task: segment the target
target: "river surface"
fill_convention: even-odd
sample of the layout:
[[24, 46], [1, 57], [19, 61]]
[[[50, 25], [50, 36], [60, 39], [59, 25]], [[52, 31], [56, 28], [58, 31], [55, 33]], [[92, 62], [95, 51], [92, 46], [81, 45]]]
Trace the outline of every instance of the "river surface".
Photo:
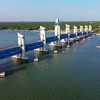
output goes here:
[[[31, 61], [27, 63], [19, 62], [10, 58], [9, 58], [4, 61], [5, 63], [2, 63], [3, 61], [1, 61], [0, 69], [6, 70], [6, 77], [4, 78], [0, 78], [0, 100], [100, 100], [100, 49], [96, 49], [96, 45], [100, 45], [100, 37], [98, 36], [93, 36], [89, 39], [87, 39], [83, 41], [78, 44], [76, 44], [68, 49], [69, 48], [64, 48], [60, 50], [57, 54], [50, 54], [46, 56], [42, 57], [42, 58], [38, 63], [34, 63], [33, 61], [33, 57], [30, 55], [33, 55], [33, 52], [30, 52], [29, 59], [30, 57]], [[17, 44], [17, 36], [16, 31], [4, 30], [5, 31], [0, 31], [0, 47], [8, 46], [10, 45]], [[21, 33], [25, 34], [25, 37], [26, 41], [31, 40], [35, 40], [39, 39], [39, 33], [37, 32], [26, 32], [22, 31]], [[52, 36], [54, 34], [52, 33], [48, 33], [47, 32], [48, 36]]]

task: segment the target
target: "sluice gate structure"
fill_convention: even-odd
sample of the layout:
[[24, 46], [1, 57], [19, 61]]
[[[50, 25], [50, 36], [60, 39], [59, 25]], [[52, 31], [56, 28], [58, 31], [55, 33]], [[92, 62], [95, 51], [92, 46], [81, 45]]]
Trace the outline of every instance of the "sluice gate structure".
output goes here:
[[[44, 52], [48, 52], [48, 50], [46, 50], [46, 44], [50, 44], [48, 45], [54, 47], [58, 48], [63, 46], [60, 44], [65, 43], [67, 44], [67, 48], [69, 48], [71, 43], [76, 43], [74, 42], [78, 43], [81, 40], [87, 38], [85, 37], [90, 37], [92, 34], [93, 36], [92, 27], [91, 25], [87, 26], [86, 24], [84, 29], [83, 26], [82, 27], [81, 25], [79, 30], [77, 26], [74, 26], [73, 33], [71, 33], [70, 29], [70, 25], [65, 24], [67, 25], [66, 26], [65, 33], [61, 34], [60, 28], [60, 24], [59, 19], [56, 19], [55, 24], [55, 29], [54, 36], [51, 37], [47, 37], [46, 34], [45, 27], [41, 26], [40, 27], [39, 32], [40, 30], [40, 40], [38, 40], [35, 42], [25, 42], [25, 36], [23, 34], [19, 33], [17, 33], [18, 37], [18, 45], [12, 46], [1, 48], [0, 49], [0, 60], [1, 60], [5, 59], [9, 57], [13, 57], [18, 59], [27, 60], [30, 58], [26, 57], [26, 52], [28, 52], [34, 50]], [[2, 77], [6, 76], [5, 75], [5, 72], [1, 72], [0, 75]], [[38, 60], [37, 56], [34, 60], [34, 61], [38, 61]], [[57, 53], [57, 51], [55, 48], [54, 53]]]

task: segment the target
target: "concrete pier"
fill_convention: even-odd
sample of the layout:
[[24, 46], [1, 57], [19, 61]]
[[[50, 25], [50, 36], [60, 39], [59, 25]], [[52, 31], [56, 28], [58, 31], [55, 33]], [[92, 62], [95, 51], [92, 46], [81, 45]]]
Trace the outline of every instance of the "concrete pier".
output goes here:
[[1, 79], [3, 77], [5, 77], [5, 72], [1, 72], [0, 75]]
[[23, 34], [19, 33], [17, 33], [18, 37], [18, 44], [21, 50], [21, 54], [13, 56], [11, 57], [23, 60], [28, 60], [28, 57], [26, 57], [25, 52], [25, 38]]
[[36, 53], [35, 52], [34, 57], [35, 55], [34, 62], [38, 62], [39, 61], [38, 57], [38, 53]]
[[46, 49], [46, 34], [45, 30], [46, 28], [42, 26], [41, 25], [39, 29], [40, 33], [40, 39], [43, 43], [43, 47], [39, 48], [38, 48], [34, 50], [35, 56], [34, 62], [38, 62], [40, 57], [44, 55], [49, 53], [49, 50]]
[[[64, 38], [66, 39], [63, 39], [60, 41], [63, 46], [68, 45], [68, 41], [71, 41], [67, 39], [69, 38]], [[70, 34], [70, 25], [66, 24], [65, 33], [63, 34]]]
[[36, 51], [44, 53], [47, 53], [48, 51], [46, 48], [46, 34], [45, 30], [46, 28], [42, 26], [41, 25], [39, 29], [40, 33], [40, 39], [43, 43], [43, 47], [42, 48], [38, 48], [34, 50]]
[[75, 26], [74, 27], [73, 33], [77, 35], [76, 36], [74, 39], [74, 42], [78, 43], [80, 42], [78, 42], [80, 37], [78, 35], [77, 37], [78, 32], [78, 28], [79, 27]]

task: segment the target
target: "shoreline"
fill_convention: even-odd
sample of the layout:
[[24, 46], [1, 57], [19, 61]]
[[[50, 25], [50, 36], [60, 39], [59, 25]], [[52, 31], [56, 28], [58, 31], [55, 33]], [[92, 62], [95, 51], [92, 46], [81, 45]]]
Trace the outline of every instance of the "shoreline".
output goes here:
[[[15, 31], [24, 31], [29, 32], [27, 31], [32, 32], [41, 32], [38, 30], [12, 30]], [[46, 30], [46, 32], [55, 32], [55, 30]], [[61, 30], [61, 33], [65, 33], [66, 32]]]
[[[35, 32], [39, 32], [39, 30], [12, 30], [15, 31], [24, 31]], [[54, 30], [45, 30], [48, 32], [54, 32]]]
[[[32, 32], [41, 32], [38, 30], [15, 30], [7, 29], [3, 29], [6, 30], [17, 31], [15, 32], [19, 31]], [[55, 32], [55, 30], [46, 30], [46, 32]], [[93, 33], [96, 35], [100, 36], [100, 33]], [[63, 30], [61, 30], [61, 33], [67, 33]], [[2, 29], [1, 31], [3, 31]]]
[[94, 33], [95, 35], [100, 36], [100, 33]]

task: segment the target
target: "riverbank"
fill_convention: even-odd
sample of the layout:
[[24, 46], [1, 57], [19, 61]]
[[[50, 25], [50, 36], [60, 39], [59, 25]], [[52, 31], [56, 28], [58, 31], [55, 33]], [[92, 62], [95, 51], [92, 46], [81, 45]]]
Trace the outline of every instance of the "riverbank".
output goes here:
[[[35, 32], [39, 32], [39, 30], [12, 30], [15, 31], [24, 31]], [[48, 32], [54, 32], [54, 30], [45, 30]]]
[[94, 33], [95, 35], [100, 36], [100, 33]]
[[[29, 32], [27, 31], [32, 32], [39, 32], [39, 30], [12, 30], [15, 31], [26, 31]], [[55, 32], [55, 30], [46, 30], [46, 32]], [[61, 30], [61, 33], [65, 33], [65, 31]]]

